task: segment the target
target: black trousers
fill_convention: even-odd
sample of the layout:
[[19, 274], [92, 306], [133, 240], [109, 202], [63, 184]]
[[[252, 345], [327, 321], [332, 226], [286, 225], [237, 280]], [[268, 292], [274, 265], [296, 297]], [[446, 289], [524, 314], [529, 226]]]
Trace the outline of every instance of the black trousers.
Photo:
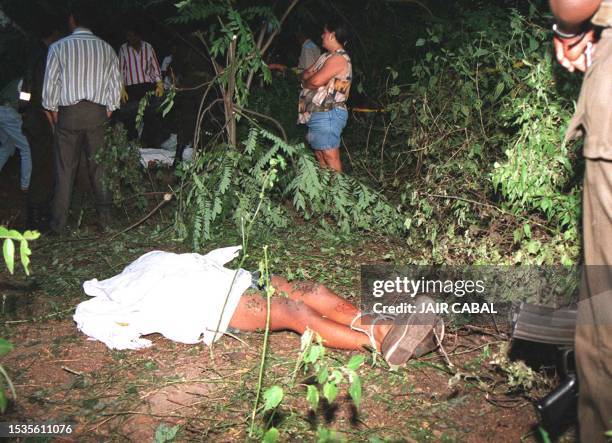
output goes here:
[[200, 97], [192, 95], [182, 95], [178, 92], [175, 99], [175, 105], [177, 121], [177, 144], [175, 160], [175, 164], [181, 161], [185, 146], [193, 142], [194, 134], [196, 126], [196, 122], [200, 104]]
[[25, 111], [23, 122], [23, 131], [26, 136], [31, 149], [32, 165], [32, 171], [31, 180], [27, 203], [29, 211], [37, 211], [39, 215], [45, 217], [50, 215], [50, 208], [53, 195], [53, 154], [54, 138], [52, 128], [43, 110], [40, 106], [32, 106]]
[[[126, 128], [130, 139], [136, 139], [138, 135], [135, 125], [135, 120], [138, 110], [140, 100], [144, 97], [147, 92], [155, 90], [155, 83], [144, 83], [126, 86], [126, 91], [130, 100], [120, 108], [120, 119]], [[149, 102], [143, 116], [143, 130], [141, 138], [144, 147], [159, 147], [164, 140], [164, 131], [163, 131], [161, 114], [157, 110], [160, 100], [154, 96], [149, 98]]]
[[95, 153], [104, 146], [105, 132], [105, 124], [107, 120], [106, 107], [87, 101], [82, 101], [74, 105], [65, 107], [60, 107], [55, 134], [57, 148], [55, 152], [55, 192], [53, 200], [51, 228], [55, 231], [60, 231], [65, 228], [72, 195], [73, 186], [82, 150], [84, 150], [87, 167], [96, 202], [100, 224], [109, 221], [111, 197], [102, 184], [103, 168], [93, 160]]

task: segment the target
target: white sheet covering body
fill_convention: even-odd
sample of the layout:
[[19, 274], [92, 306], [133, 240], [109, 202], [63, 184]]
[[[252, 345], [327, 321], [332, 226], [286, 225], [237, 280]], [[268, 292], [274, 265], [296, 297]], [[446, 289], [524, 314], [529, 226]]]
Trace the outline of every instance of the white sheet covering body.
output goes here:
[[[211, 345], [222, 311], [223, 315], [215, 339], [219, 338], [226, 330], [242, 294], [251, 284], [251, 275], [248, 271], [228, 269], [222, 266], [237, 256], [241, 246], [215, 249], [204, 256], [195, 253], [177, 254], [160, 251], [152, 251], [142, 256], [125, 268], [121, 274], [103, 281], [95, 279], [83, 283], [85, 293], [94, 297], [79, 304], [73, 317], [79, 330], [92, 338], [104, 342], [110, 349], [137, 349], [151, 346], [151, 341], [139, 337], [152, 333], [160, 333], [174, 341], [190, 344], [201, 342]], [[223, 310], [228, 290], [227, 304]]]

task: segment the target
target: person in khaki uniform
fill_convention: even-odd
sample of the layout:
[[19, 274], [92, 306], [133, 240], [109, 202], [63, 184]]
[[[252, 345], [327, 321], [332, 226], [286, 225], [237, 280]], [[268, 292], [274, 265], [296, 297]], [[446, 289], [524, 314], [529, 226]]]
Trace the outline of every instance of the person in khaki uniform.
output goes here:
[[[581, 135], [585, 136], [584, 153], [586, 167], [583, 190], [583, 227], [585, 264], [582, 281], [575, 340], [576, 363], [579, 382], [579, 411], [580, 441], [589, 443], [606, 442], [606, 431], [612, 430], [612, 0], [550, 0], [551, 9], [557, 20], [553, 28], [555, 53], [559, 63], [571, 72], [577, 70], [585, 72], [577, 108], [566, 135], [568, 139]], [[600, 31], [593, 26], [603, 28], [599, 37], [595, 31]]]

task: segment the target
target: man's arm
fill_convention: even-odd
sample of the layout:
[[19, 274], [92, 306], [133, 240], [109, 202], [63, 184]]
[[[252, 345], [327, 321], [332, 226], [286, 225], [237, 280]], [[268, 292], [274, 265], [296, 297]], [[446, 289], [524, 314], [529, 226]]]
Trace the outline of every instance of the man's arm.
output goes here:
[[343, 56], [335, 55], [328, 59], [322, 67], [316, 73], [312, 74], [307, 77], [305, 72], [303, 78], [304, 78], [303, 87], [307, 89], [316, 89], [327, 84], [331, 79], [342, 72], [346, 67], [347, 63]]
[[108, 117], [110, 117], [113, 111], [119, 108], [120, 104], [121, 94], [123, 87], [123, 81], [119, 66], [119, 61], [114, 51], [110, 47], [108, 63], [106, 71], [107, 75], [106, 76], [107, 79], [105, 95], [105, 103]]
[[589, 63], [589, 57], [588, 53], [594, 47], [595, 39], [594, 33], [592, 29], [585, 32], [585, 24], [595, 13], [601, 4], [601, 0], [550, 0], [550, 7], [557, 21], [556, 26], [557, 31], [553, 38], [555, 53], [556, 58], [560, 64], [571, 72], [577, 69], [584, 72], [587, 68]]
[[599, 7], [601, 0], [550, 0], [550, 4], [551, 10], [557, 20], [557, 26], [563, 32], [570, 34], [579, 33], [584, 22], [594, 15]]
[[61, 86], [59, 76], [60, 66], [57, 54], [54, 47], [51, 47], [48, 53], [42, 93], [42, 107], [46, 110], [48, 117], [53, 124], [57, 123], [57, 115], [60, 91]]
[[126, 46], [125, 44], [120, 47], [120, 48], [118, 52], [118, 56], [120, 71], [124, 78], [127, 78], [126, 74], [127, 72], [127, 63], [125, 49], [126, 51]]
[[151, 44], [147, 43], [148, 49], [147, 54], [148, 52], [148, 60], [147, 62], [148, 66], [147, 68], [154, 79], [156, 83], [157, 82], [161, 81], [161, 71], [155, 51]]
[[146, 44], [148, 47], [148, 54], [147, 69], [150, 73], [154, 79], [156, 84], [155, 91], [155, 95], [158, 97], [162, 97], [165, 91], [164, 86], [162, 80], [161, 69], [154, 49], [151, 44], [147, 43]]

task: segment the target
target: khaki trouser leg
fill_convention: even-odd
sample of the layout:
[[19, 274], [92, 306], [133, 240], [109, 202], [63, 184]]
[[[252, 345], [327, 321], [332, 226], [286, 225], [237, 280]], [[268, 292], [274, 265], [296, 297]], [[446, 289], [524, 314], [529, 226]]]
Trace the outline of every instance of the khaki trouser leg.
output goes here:
[[582, 442], [594, 443], [606, 441], [605, 432], [612, 429], [612, 162], [608, 161], [587, 159], [583, 195], [583, 220], [585, 263], [578, 314], [578, 322], [575, 339], [576, 360], [579, 380], [579, 409], [580, 437]]

